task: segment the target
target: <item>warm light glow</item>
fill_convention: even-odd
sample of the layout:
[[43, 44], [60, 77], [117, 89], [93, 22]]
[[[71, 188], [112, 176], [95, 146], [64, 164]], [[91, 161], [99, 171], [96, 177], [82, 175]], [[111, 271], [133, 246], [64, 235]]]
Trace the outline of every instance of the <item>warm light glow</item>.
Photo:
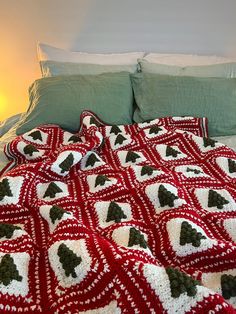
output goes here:
[[6, 96], [2, 93], [0, 91], [0, 121], [3, 115], [4, 115], [7, 108], [7, 100]]

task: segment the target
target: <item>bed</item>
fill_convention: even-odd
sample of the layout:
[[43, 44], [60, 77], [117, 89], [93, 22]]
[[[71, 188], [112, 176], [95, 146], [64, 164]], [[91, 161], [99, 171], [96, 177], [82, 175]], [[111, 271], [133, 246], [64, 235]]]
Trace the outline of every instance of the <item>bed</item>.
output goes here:
[[[110, 64], [106, 56], [73, 55], [74, 60], [68, 60], [70, 53], [42, 45], [41, 57], [55, 52], [55, 60], [41, 60], [42, 73], [45, 77], [34, 82], [30, 88], [30, 104], [27, 112], [5, 122], [0, 142], [1, 174], [0, 189], [0, 308], [2, 313], [85, 313], [89, 314], [110, 313], [235, 313], [236, 302], [236, 137], [234, 117], [231, 110], [235, 104], [234, 64], [220, 60], [213, 65], [205, 64], [191, 66], [186, 64], [165, 67], [158, 65], [158, 70], [166, 73], [145, 72], [146, 60], [138, 61], [143, 72], [137, 73], [137, 54], [116, 57], [124, 58], [117, 64]], [[223, 101], [222, 94], [227, 95], [223, 114], [206, 117], [199, 113], [207, 106], [199, 104], [210, 95], [207, 111], [220, 110]], [[182, 114], [189, 104], [190, 98], [195, 107]], [[175, 101], [186, 106], [172, 106]], [[152, 63], [157, 56], [150, 55]], [[197, 117], [191, 115], [191, 110], [197, 113]], [[137, 105], [133, 109], [134, 97]], [[153, 100], [158, 99], [153, 108]], [[138, 59], [144, 58], [142, 52]], [[174, 94], [175, 88], [180, 92]]]

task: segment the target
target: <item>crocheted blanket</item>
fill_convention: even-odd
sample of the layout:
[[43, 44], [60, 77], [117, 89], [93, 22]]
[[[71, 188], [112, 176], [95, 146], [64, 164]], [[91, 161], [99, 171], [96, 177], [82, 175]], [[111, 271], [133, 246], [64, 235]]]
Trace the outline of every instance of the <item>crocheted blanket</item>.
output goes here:
[[235, 313], [236, 295], [236, 152], [207, 137], [205, 119], [186, 117], [157, 119], [143, 123], [126, 126], [107, 126], [92, 113], [84, 112], [81, 119], [82, 128], [78, 134], [69, 133], [54, 125], [42, 126], [18, 137], [6, 146], [5, 152], [10, 160], [0, 179], [0, 313], [24, 312], [29, 313], [113, 313]]

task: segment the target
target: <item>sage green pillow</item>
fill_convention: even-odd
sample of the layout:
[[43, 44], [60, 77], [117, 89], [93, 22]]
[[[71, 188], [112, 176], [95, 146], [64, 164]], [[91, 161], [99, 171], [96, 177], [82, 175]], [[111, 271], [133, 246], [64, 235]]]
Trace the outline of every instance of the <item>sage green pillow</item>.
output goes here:
[[26, 132], [42, 124], [56, 124], [67, 130], [72, 132], [78, 130], [80, 126], [80, 115], [83, 110], [90, 110], [97, 114], [104, 121], [109, 124], [128, 124], [132, 123], [133, 105], [133, 93], [129, 73], [124, 72], [118, 73], [109, 73], [98, 75], [88, 76], [60, 76], [44, 78], [35, 81], [29, 89], [29, 108], [24, 118], [21, 122], [16, 131], [18, 135]]
[[232, 62], [219, 64], [206, 65], [196, 66], [186, 66], [184, 67], [172, 65], [162, 64], [148, 62], [147, 60], [143, 59], [139, 59], [139, 64], [140, 68], [143, 73], [153, 73], [165, 75], [182, 76], [206, 77], [211, 77], [232, 78], [236, 78], [236, 62]]
[[48, 77], [62, 75], [96, 75], [104, 73], [124, 72], [122, 71], [133, 73], [137, 71], [138, 64], [118, 65], [107, 65], [91, 64], [81, 63], [63, 62], [59, 62], [53, 61], [47, 60], [49, 61], [41, 61], [40, 64], [43, 78], [44, 77]]
[[135, 122], [142, 122], [149, 119], [168, 116], [184, 116], [207, 117], [210, 136], [214, 136], [231, 135], [236, 134], [236, 79], [214, 78], [207, 78], [171, 76], [146, 73], [131, 74], [131, 79], [137, 106], [133, 118]]

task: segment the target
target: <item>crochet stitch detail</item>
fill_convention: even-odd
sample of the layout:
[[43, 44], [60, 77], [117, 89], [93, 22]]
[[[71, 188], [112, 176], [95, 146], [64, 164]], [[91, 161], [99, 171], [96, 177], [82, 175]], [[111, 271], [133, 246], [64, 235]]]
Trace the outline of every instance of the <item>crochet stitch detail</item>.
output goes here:
[[126, 219], [127, 217], [124, 213], [121, 207], [116, 203], [112, 201], [109, 206], [108, 208], [108, 212], [106, 222], [115, 221], [117, 223], [121, 222], [121, 219]]
[[177, 200], [178, 198], [178, 196], [177, 196], [171, 192], [167, 190], [164, 186], [164, 185], [161, 184], [159, 187], [158, 192], [158, 196], [160, 203], [161, 207], [163, 207], [167, 205], [170, 207], [173, 207], [174, 205], [174, 200]]
[[6, 254], [2, 257], [0, 265], [0, 283], [3, 283], [3, 285], [8, 286], [11, 282], [13, 280], [22, 281], [22, 276], [20, 276], [16, 266], [13, 259], [10, 255], [11, 254]]
[[190, 225], [187, 221], [183, 221], [181, 225], [180, 241], [180, 245], [184, 246], [183, 245], [191, 243], [194, 247], [198, 247], [201, 245], [201, 241], [202, 239], [206, 239], [207, 238], [200, 233], [202, 232], [197, 232], [197, 230]]
[[43, 197], [45, 198], [46, 197], [54, 198], [58, 192], [59, 193], [62, 192], [61, 188], [60, 188], [53, 182], [51, 182], [48, 187]]
[[79, 265], [81, 263], [82, 259], [83, 258], [79, 257], [70, 249], [63, 243], [59, 245], [58, 252], [59, 253], [57, 253], [60, 258], [60, 263], [61, 263], [64, 270], [65, 270], [65, 274], [68, 278], [70, 275], [74, 278], [78, 277], [75, 271], [75, 267]]
[[217, 207], [219, 209], [223, 209], [224, 205], [229, 203], [229, 201], [225, 199], [225, 198], [215, 191], [213, 190], [209, 190], [208, 201], [208, 207]]
[[196, 295], [197, 291], [196, 286], [200, 285], [199, 281], [195, 280], [191, 277], [180, 271], [171, 267], [166, 267], [166, 272], [169, 278], [171, 291], [171, 294], [173, 298], [178, 298], [182, 294], [187, 292], [187, 295], [193, 297]]

